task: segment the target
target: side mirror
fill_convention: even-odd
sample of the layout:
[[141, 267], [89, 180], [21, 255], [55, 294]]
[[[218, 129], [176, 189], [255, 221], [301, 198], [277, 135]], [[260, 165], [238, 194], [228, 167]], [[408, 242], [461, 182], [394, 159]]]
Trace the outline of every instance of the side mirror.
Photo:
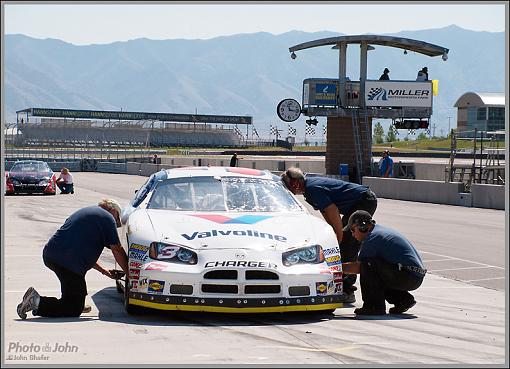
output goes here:
[[136, 195], [138, 191], [138, 190], [137, 188], [134, 192]]

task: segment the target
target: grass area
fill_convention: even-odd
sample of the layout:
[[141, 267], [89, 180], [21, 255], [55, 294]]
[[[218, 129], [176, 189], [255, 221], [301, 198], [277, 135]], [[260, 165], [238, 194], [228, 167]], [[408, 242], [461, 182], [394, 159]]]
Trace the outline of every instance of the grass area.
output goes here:
[[[388, 143], [384, 143], [379, 145], [373, 145], [373, 151], [381, 151], [385, 149], [393, 150], [397, 149], [402, 152], [421, 151], [421, 152], [434, 151], [434, 152], [441, 151], [450, 151], [451, 143], [450, 138], [437, 138], [433, 139], [427, 139], [411, 141], [396, 141]], [[468, 150], [473, 150], [474, 145], [472, 140], [457, 140], [457, 150], [467, 149]], [[504, 142], [499, 142], [498, 146], [494, 143], [488, 141], [484, 141], [483, 148], [494, 147], [504, 148]], [[480, 141], [478, 140], [476, 144], [478, 151], [480, 148]]]

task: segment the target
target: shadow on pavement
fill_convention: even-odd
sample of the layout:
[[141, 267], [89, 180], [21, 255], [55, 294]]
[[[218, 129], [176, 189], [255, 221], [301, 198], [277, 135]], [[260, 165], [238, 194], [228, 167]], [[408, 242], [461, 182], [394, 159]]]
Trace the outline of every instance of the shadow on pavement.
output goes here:
[[91, 298], [99, 311], [98, 316], [101, 321], [119, 322], [127, 324], [140, 325], [167, 326], [215, 326], [219, 325], [226, 326], [259, 326], [281, 324], [312, 324], [321, 321], [334, 319], [339, 317], [331, 314], [316, 312], [265, 313], [258, 313], [238, 314], [194, 312], [168, 311], [149, 309], [143, 309], [142, 314], [132, 315], [126, 314], [123, 304], [124, 299], [123, 294], [119, 293], [115, 287], [109, 287], [101, 290], [92, 295]]

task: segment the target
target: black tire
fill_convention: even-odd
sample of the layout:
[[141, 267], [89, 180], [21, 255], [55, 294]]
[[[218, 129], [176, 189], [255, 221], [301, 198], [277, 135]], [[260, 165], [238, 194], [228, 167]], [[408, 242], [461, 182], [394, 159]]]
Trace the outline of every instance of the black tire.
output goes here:
[[328, 315], [334, 315], [334, 313], [336, 309], [327, 309], [329, 310], [324, 310], [318, 311], [319, 314]]

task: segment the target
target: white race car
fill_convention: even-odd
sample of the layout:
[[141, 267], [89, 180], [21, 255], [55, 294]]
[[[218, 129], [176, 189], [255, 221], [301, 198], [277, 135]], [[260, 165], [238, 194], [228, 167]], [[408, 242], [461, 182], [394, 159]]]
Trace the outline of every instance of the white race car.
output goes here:
[[137, 312], [139, 307], [168, 310], [247, 313], [262, 312], [316, 311], [331, 312], [342, 306], [345, 299], [342, 289], [342, 271], [338, 243], [332, 228], [323, 220], [309, 213], [294, 195], [285, 188], [279, 177], [267, 171], [233, 167], [188, 167], [160, 171], [151, 175], [122, 213], [124, 247], [129, 258], [129, 271], [124, 284], [117, 281], [119, 290], [124, 292], [127, 313]]

